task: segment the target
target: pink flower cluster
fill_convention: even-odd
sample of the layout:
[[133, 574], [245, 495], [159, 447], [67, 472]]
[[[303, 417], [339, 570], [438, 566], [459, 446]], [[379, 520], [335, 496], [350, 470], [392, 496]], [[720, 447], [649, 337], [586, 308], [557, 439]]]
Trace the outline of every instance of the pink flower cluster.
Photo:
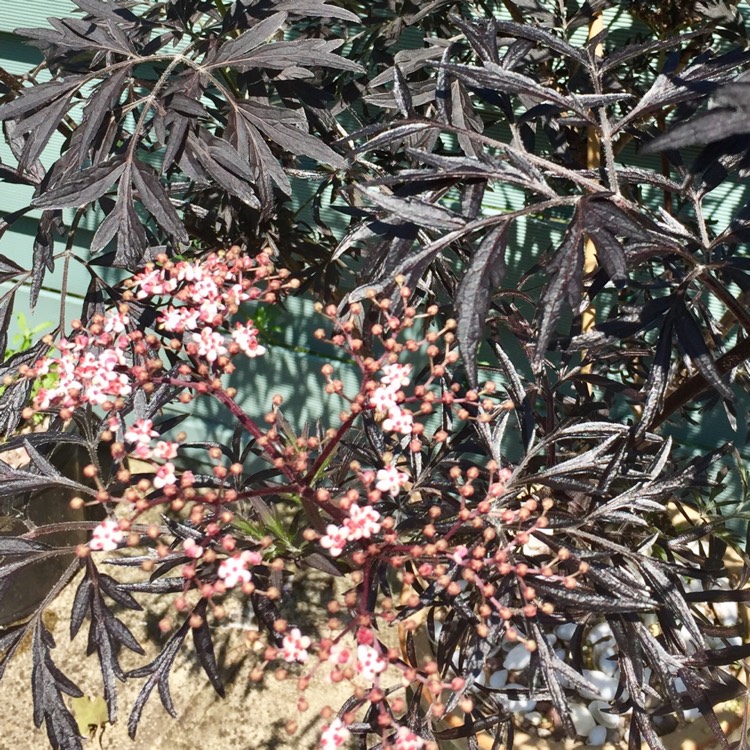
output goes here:
[[[242, 303], [259, 297], [261, 291], [244, 276], [253, 276], [259, 264], [268, 263], [268, 258], [262, 255], [257, 259], [235, 258], [229, 263], [214, 253], [199, 261], [180, 261], [150, 268], [134, 277], [132, 283], [136, 298], [143, 299], [168, 295], [184, 303], [179, 306], [169, 305], [157, 319], [161, 328], [172, 333], [191, 333], [188, 339], [192, 346], [191, 353], [212, 363], [234, 352], [229, 347], [229, 342], [218, 329]], [[230, 336], [237, 349], [252, 358], [263, 355], [267, 350], [257, 341], [258, 330], [251, 319], [243, 323], [237, 323]]]
[[48, 409], [52, 407], [73, 408], [86, 403], [98, 406], [119, 397], [126, 397], [132, 393], [134, 383], [126, 371], [128, 365], [125, 355], [131, 341], [124, 331], [129, 317], [117, 311], [110, 311], [96, 335], [84, 331], [69, 339], [61, 339], [57, 345], [61, 355], [54, 357], [46, 357], [38, 361], [29, 374], [32, 378], [40, 378], [52, 372], [58, 376], [55, 385], [49, 388], [40, 388], [35, 397], [34, 404], [37, 409]]
[[366, 680], [371, 682], [387, 668], [387, 662], [372, 645], [360, 644], [357, 648], [357, 672]]
[[160, 266], [149, 265], [143, 272], [133, 277], [131, 285], [137, 299], [144, 300], [149, 298], [169, 296], [187, 304], [178, 307], [170, 305], [158, 320], [165, 330], [177, 333], [197, 330], [203, 326], [215, 326], [221, 323], [227, 314], [244, 302], [258, 297], [260, 293], [245, 277], [253, 275], [256, 268], [268, 262], [268, 257], [261, 255], [257, 259], [238, 257], [228, 260], [213, 252], [205, 258], [193, 261], [180, 261], [166, 263]]
[[299, 662], [303, 663], [308, 660], [309, 656], [307, 649], [311, 646], [311, 639], [307, 636], [303, 636], [298, 628], [293, 628], [290, 632], [286, 634], [282, 642], [281, 657], [288, 662]]
[[[168, 461], [176, 457], [178, 444], [170, 441], [159, 441], [152, 448], [152, 438], [158, 437], [158, 433], [153, 429], [153, 420], [143, 419], [135, 421], [131, 427], [127, 429], [124, 436], [126, 441], [135, 445], [130, 453], [135, 457], [145, 461], [152, 458]], [[170, 464], [172, 468], [172, 475], [174, 472], [174, 467]], [[167, 475], [162, 474], [162, 479]]]
[[421, 750], [425, 744], [425, 740], [417, 735], [406, 727], [400, 726], [397, 731], [394, 744], [395, 750]]
[[93, 531], [91, 540], [89, 542], [89, 548], [94, 551], [114, 551], [124, 539], [124, 534], [116, 520], [108, 518], [100, 523]]
[[320, 750], [335, 750], [341, 747], [347, 742], [351, 735], [350, 731], [346, 727], [342, 720], [338, 717], [325, 727], [321, 735]]
[[377, 477], [376, 488], [382, 492], [390, 494], [395, 497], [399, 493], [400, 489], [408, 481], [408, 475], [397, 470], [395, 466], [390, 466], [383, 469], [378, 470]]
[[239, 347], [241, 351], [249, 357], [253, 358], [262, 355], [266, 353], [266, 348], [259, 344], [257, 337], [258, 333], [258, 329], [254, 327], [252, 320], [248, 320], [246, 324], [237, 323], [231, 335], [233, 340]]
[[383, 430], [387, 432], [396, 432], [403, 435], [410, 435], [413, 431], [413, 413], [402, 408], [400, 403], [403, 399], [402, 386], [407, 386], [410, 382], [411, 365], [405, 364], [393, 363], [385, 365], [382, 369], [383, 374], [377, 387], [370, 395], [369, 403], [376, 411], [384, 417], [381, 425]]
[[258, 565], [261, 561], [261, 557], [259, 553], [247, 550], [245, 550], [239, 554], [233, 556], [222, 561], [218, 570], [218, 577], [223, 580], [224, 584], [227, 588], [233, 588], [240, 584], [249, 583], [252, 578], [251, 572], [247, 569], [249, 565]]
[[198, 356], [205, 359], [211, 363], [215, 362], [219, 357], [227, 355], [228, 351], [224, 337], [221, 333], [215, 331], [210, 327], [206, 326], [198, 333], [193, 333], [191, 339], [196, 346], [196, 352]]
[[325, 535], [320, 540], [323, 547], [329, 550], [333, 557], [339, 556], [348, 542], [369, 538], [379, 532], [381, 527], [380, 520], [381, 516], [375, 509], [369, 506], [361, 507], [355, 503], [349, 507], [349, 516], [341, 527], [331, 524], [327, 526]]

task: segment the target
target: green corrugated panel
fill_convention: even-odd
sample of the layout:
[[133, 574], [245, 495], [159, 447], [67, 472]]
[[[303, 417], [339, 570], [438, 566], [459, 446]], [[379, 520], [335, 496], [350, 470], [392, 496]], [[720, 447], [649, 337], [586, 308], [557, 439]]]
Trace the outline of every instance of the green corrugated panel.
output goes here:
[[33, 28], [41, 26], [48, 26], [47, 17], [62, 17], [71, 15], [76, 6], [69, 0], [24, 0], [20, 2], [16, 0], [4, 0], [2, 10], [0, 14], [0, 31], [11, 32], [18, 28]]

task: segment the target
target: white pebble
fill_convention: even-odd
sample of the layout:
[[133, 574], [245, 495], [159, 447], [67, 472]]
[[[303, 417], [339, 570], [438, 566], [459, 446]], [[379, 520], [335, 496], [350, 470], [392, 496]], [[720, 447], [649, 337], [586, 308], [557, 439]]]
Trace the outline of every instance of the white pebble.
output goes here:
[[489, 687], [497, 689], [503, 688], [507, 684], [508, 676], [508, 671], [504, 669], [503, 670], [499, 670], [493, 673], [492, 674], [489, 679]]
[[528, 556], [545, 556], [553, 554], [551, 548], [544, 542], [535, 536], [537, 534], [548, 535], [552, 535], [552, 529], [546, 528], [536, 529], [533, 534], [530, 535], [529, 540], [522, 548], [523, 553]]
[[619, 668], [617, 658], [617, 652], [610, 642], [605, 640], [592, 648], [592, 658], [598, 669], [608, 675], [613, 676], [617, 673]]
[[559, 626], [555, 629], [555, 633], [559, 639], [566, 642], [571, 640], [577, 627], [577, 623], [566, 623]]
[[614, 639], [610, 626], [607, 622], [601, 622], [592, 627], [587, 636], [587, 641], [590, 643], [597, 643], [604, 639]]
[[577, 735], [583, 737], [587, 737], [591, 731], [596, 725], [596, 723], [588, 707], [580, 703], [572, 703], [570, 711], [570, 717], [574, 725]]
[[607, 729], [603, 726], [595, 726], [589, 733], [587, 739], [587, 744], [590, 746], [601, 746], [606, 742], [607, 736]]
[[521, 697], [525, 694], [528, 694], [528, 688], [519, 684], [511, 683], [504, 686], [508, 688], [520, 690], [519, 698], [515, 699], [505, 695], [499, 696], [499, 700], [504, 707], [511, 713], [519, 713], [526, 714], [532, 711], [536, 708], [537, 701], [529, 698]]
[[599, 699], [610, 701], [614, 699], [619, 681], [617, 679], [598, 670], [588, 670], [584, 669], [582, 672], [583, 677], [597, 689], [597, 693], [585, 690], [578, 690], [582, 697], [594, 700]]
[[543, 717], [539, 712], [533, 711], [526, 714], [525, 718], [532, 726], [537, 727], [541, 722]]
[[505, 657], [503, 665], [505, 669], [513, 671], [522, 670], [526, 668], [530, 662], [531, 654], [524, 644], [520, 643], [512, 648]]
[[614, 729], [619, 727], [621, 723], [621, 717], [619, 714], [609, 713], [610, 704], [604, 701], [596, 700], [589, 703], [589, 710], [597, 723], [605, 727]]
[[737, 602], [716, 602], [713, 606], [722, 625], [737, 625]]

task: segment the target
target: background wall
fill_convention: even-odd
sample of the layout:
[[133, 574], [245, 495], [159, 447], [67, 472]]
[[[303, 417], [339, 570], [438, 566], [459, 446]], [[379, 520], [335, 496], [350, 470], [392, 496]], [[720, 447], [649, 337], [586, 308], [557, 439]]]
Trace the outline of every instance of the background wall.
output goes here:
[[[320, 418], [325, 425], [335, 422], [341, 403], [336, 400], [325, 402], [319, 397], [323, 359], [305, 352], [310, 345], [310, 332], [319, 325], [308, 302], [292, 298], [287, 305], [287, 312], [276, 319], [281, 345], [274, 346], [266, 358], [251, 361], [232, 378], [242, 392], [246, 407], [251, 413], [269, 409], [271, 396], [279, 391], [286, 398], [284, 412], [295, 427]], [[70, 15], [75, 7], [70, 0], [27, 0], [20, 2], [4, 3], [0, 21], [0, 67], [13, 74], [24, 73], [42, 60], [36, 48], [24, 45], [13, 29], [45, 25], [47, 17]], [[682, 424], [673, 431], [677, 444], [692, 454], [700, 454], [735, 436], [721, 406], [715, 406], [696, 424]], [[551, 226], [531, 219], [519, 226], [510, 248], [508, 286], [513, 286], [520, 275], [548, 245]], [[27, 288], [16, 294], [15, 312], [24, 314], [26, 328], [46, 324], [51, 331], [61, 315], [61, 268], [56, 268], [55, 273], [48, 275], [35, 310], [31, 314]], [[199, 439], [226, 439], [230, 429], [228, 415], [206, 401], [199, 401], [193, 414], [181, 427]], [[17, 222], [0, 238], [0, 252], [27, 268], [31, 265], [36, 213]], [[737, 205], [747, 202], [747, 188], [737, 182], [714, 192], [708, 204], [708, 217], [717, 232], [727, 225]], [[81, 264], [72, 263], [69, 283], [70, 293], [65, 304], [65, 320], [75, 319], [89, 280]], [[0, 182], [0, 217], [28, 205], [32, 190], [21, 186]], [[500, 186], [487, 194], [485, 209], [489, 211], [506, 211], [520, 205], [523, 198], [509, 186]], [[84, 220], [84, 230], [77, 235], [74, 253], [87, 258], [88, 243], [97, 224], [97, 216], [91, 215]], [[746, 454], [748, 398], [738, 393], [737, 409], [739, 437], [738, 443]], [[294, 198], [299, 207], [305, 206], [316, 185], [296, 179]], [[622, 34], [624, 22], [613, 9], [604, 21], [612, 35]], [[420, 37], [407, 29], [397, 45], [403, 49], [422, 45]], [[17, 318], [11, 330], [9, 346], [14, 349], [20, 341], [14, 338], [23, 327]], [[15, 161], [6, 146], [0, 142], [0, 160], [11, 164]], [[59, 151], [63, 138], [58, 134], [52, 140], [48, 153]], [[728, 497], [739, 498], [739, 484], [734, 480], [727, 492]], [[353, 375], [344, 368], [343, 377], [348, 380]], [[633, 164], [646, 164], [634, 155]], [[8, 285], [0, 285], [0, 294], [8, 289]], [[338, 214], [339, 226], [343, 227], [343, 216]], [[501, 7], [498, 17], [506, 16]]]

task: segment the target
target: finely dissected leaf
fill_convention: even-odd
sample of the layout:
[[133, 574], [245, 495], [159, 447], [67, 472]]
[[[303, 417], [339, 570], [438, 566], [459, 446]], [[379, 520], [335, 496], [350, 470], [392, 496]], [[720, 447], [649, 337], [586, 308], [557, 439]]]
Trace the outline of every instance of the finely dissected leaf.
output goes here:
[[417, 225], [437, 229], [458, 229], [464, 226], [465, 220], [451, 211], [440, 206], [412, 199], [395, 197], [373, 189], [369, 189], [363, 186], [356, 186], [367, 198], [379, 207], [384, 209], [401, 220], [411, 222]]
[[346, 161], [322, 141], [306, 132], [308, 125], [302, 112], [253, 102], [243, 102], [238, 105], [243, 109], [242, 115], [268, 138], [292, 153], [302, 156], [307, 156], [340, 169], [346, 168]]
[[89, 612], [93, 593], [93, 585], [89, 576], [85, 575], [79, 584], [76, 592], [71, 610], [70, 621], [70, 634], [71, 640], [75, 637]]
[[[78, 493], [82, 493], [86, 495], [94, 495], [95, 491], [85, 485], [63, 476], [45, 476], [19, 469], [15, 469], [0, 463], [0, 497], [57, 486], [71, 489]], [[0, 398], [0, 406], [2, 403], [2, 398]]]
[[483, 239], [473, 256], [456, 292], [458, 325], [457, 326], [457, 337], [471, 387], [477, 387], [477, 348], [482, 338], [486, 316], [490, 305], [492, 293], [502, 282], [506, 271], [505, 254], [510, 223], [506, 223], [493, 228]]
[[202, 599], [199, 603], [194, 611], [200, 618], [201, 622], [200, 626], [192, 628], [193, 639], [197, 655], [201, 664], [217, 694], [222, 697], [225, 697], [225, 692], [216, 661], [213, 644], [209, 627], [206, 620], [206, 600]]
[[188, 138], [186, 146], [196, 158], [206, 172], [212, 176], [220, 186], [252, 208], [259, 208], [260, 204], [253, 189], [254, 177], [253, 173], [241, 160], [238, 153], [228, 142], [216, 138], [207, 143], [199, 140], [191, 135]]
[[53, 253], [54, 249], [53, 230], [61, 228], [60, 223], [59, 212], [53, 211], [44, 211], [38, 225], [33, 248], [33, 271], [30, 295], [30, 304], [32, 311], [38, 301], [38, 297], [47, 271], [54, 272], [54, 258]]
[[[143, 257], [148, 244], [145, 230], [133, 204], [131, 181], [123, 179], [119, 187], [117, 200], [113, 212], [108, 216], [106, 221], [112, 217], [112, 226], [105, 231], [100, 227], [100, 231], [105, 234], [116, 233], [117, 243], [117, 250], [112, 264], [117, 267], [135, 270]], [[94, 244], [97, 248], [104, 238], [95, 234]]]
[[[378, 127], [375, 131], [382, 131], [355, 149], [353, 153], [360, 153], [377, 149], [390, 145], [395, 142], [402, 141], [427, 130], [434, 129], [434, 125], [427, 122], [413, 122], [385, 128]], [[365, 135], [362, 133], [356, 133], [344, 140], [352, 140], [359, 135]]]
[[35, 472], [47, 477], [58, 478], [62, 478], [63, 474], [48, 459], [42, 455], [28, 439], [23, 439], [23, 446], [29, 456], [31, 463], [31, 467]]
[[181, 626], [170, 638], [156, 659], [149, 664], [128, 673], [128, 677], [148, 677], [135, 702], [128, 721], [128, 733], [132, 740], [135, 737], [144, 707], [154, 688], [159, 687], [160, 697], [164, 706], [170, 713], [174, 714], [174, 710], [168, 690], [168, 678], [176, 656], [190, 628], [188, 619]]
[[363, 72], [363, 68], [358, 64], [350, 61], [332, 52], [342, 45], [342, 40], [325, 41], [321, 40], [299, 39], [294, 41], [274, 42], [263, 45], [248, 53], [240, 59], [234, 59], [231, 64], [239, 70], [245, 70], [256, 67], [260, 68], [281, 69], [293, 66], [306, 67], [315, 67], [320, 66], [336, 68], [353, 72]]
[[596, 688], [588, 682], [585, 678], [564, 662], [553, 652], [543, 632], [537, 623], [532, 621], [530, 624], [532, 636], [537, 644], [536, 657], [546, 685], [550, 692], [553, 704], [564, 729], [570, 737], [575, 737], [576, 733], [575, 727], [572, 721], [568, 701], [560, 682], [560, 677], [564, 677], [576, 688], [597, 693]]
[[[16, 290], [9, 291], [11, 292], [6, 292], [0, 296], [0, 356], [4, 357], [7, 348], [8, 338], [8, 331], [12, 318]], [[2, 274], [0, 274], [0, 279], [2, 278]]]
[[85, 80], [85, 76], [71, 76], [63, 80], [56, 80], [34, 85], [24, 89], [18, 98], [0, 106], [0, 121], [12, 120], [27, 116], [31, 113], [46, 107], [59, 98], [68, 99], [72, 94]]
[[592, 611], [603, 614], [612, 613], [628, 613], [654, 610], [658, 606], [658, 602], [650, 597], [646, 591], [638, 598], [628, 598], [624, 596], [604, 596], [580, 585], [573, 589], [567, 589], [560, 583], [553, 583], [541, 578], [534, 577], [533, 587], [544, 598], [552, 602], [557, 606], [567, 608], [573, 611]]
[[583, 255], [584, 227], [578, 210], [567, 228], [560, 246], [551, 264], [550, 275], [551, 279], [544, 294], [545, 303], [541, 315], [541, 320], [538, 327], [538, 336], [532, 365], [537, 372], [542, 369], [545, 354], [557, 322], [562, 312], [565, 302], [577, 314], [582, 293]]
[[63, 690], [74, 697], [80, 697], [84, 694], [52, 663], [50, 651], [54, 644], [40, 617], [36, 622], [33, 632], [32, 649], [32, 693], [34, 708], [33, 716], [35, 725], [39, 728], [44, 721], [47, 732], [47, 736], [54, 750], [82, 750], [82, 745], [75, 720], [65, 704], [61, 692]]
[[11, 259], [3, 255], [0, 255], [0, 282], [4, 282], [9, 280], [22, 273], [23, 273], [23, 269]]
[[707, 52], [678, 74], [671, 77], [662, 73], [658, 76], [651, 87], [640, 99], [637, 104], [629, 113], [612, 127], [616, 132], [630, 122], [649, 113], [678, 103], [707, 97], [721, 84], [729, 81], [738, 67], [744, 64], [747, 56], [744, 51], [734, 50], [712, 59]]
[[393, 82], [394, 86], [393, 91], [397, 106], [401, 114], [405, 118], [411, 117], [413, 110], [413, 101], [412, 96], [409, 90], [408, 83], [403, 73], [397, 64], [393, 66]]
[[511, 21], [495, 21], [495, 27], [496, 33], [520, 39], [526, 39], [544, 47], [555, 51], [565, 56], [573, 59], [585, 66], [589, 63], [588, 57], [582, 49], [574, 47], [558, 36], [535, 24], [522, 24]]
[[644, 559], [640, 564], [641, 569], [654, 591], [662, 602], [671, 609], [672, 613], [680, 618], [682, 625], [688, 630], [698, 647], [705, 648], [706, 644], [698, 624], [677, 583], [669, 578], [657, 565]]
[[69, 208], [86, 206], [104, 195], [117, 181], [127, 166], [122, 162], [115, 161], [110, 163], [91, 167], [82, 171], [76, 176], [66, 180], [60, 185], [52, 187], [33, 199], [32, 205], [38, 208]]
[[673, 316], [669, 314], [662, 327], [648, 378], [643, 390], [646, 398], [641, 415], [641, 418], [634, 431], [634, 438], [639, 439], [643, 437], [657, 415], [663, 410], [664, 397], [668, 383], [672, 349], [672, 339], [674, 327]]
[[228, 67], [237, 66], [247, 59], [247, 54], [258, 47], [274, 35], [284, 24], [287, 18], [287, 13], [276, 13], [261, 21], [239, 36], [226, 42], [220, 47], [215, 57], [202, 67], [209, 70], [213, 67], [223, 66]]
[[48, 144], [50, 139], [59, 126], [70, 106], [70, 100], [66, 97], [62, 97], [48, 106], [16, 122], [15, 133], [16, 137], [24, 136], [24, 143], [22, 152], [19, 159], [19, 165], [22, 170], [32, 171]]
[[99, 585], [105, 594], [122, 606], [132, 610], [142, 610], [143, 608], [132, 595], [123, 589], [121, 584], [113, 578], [105, 574], [99, 573], [98, 578]]
[[467, 65], [451, 64], [446, 66], [446, 70], [469, 86], [481, 88], [491, 88], [503, 93], [516, 94], [522, 94], [543, 102], [552, 103], [565, 110], [571, 110], [578, 107], [573, 99], [540, 84], [536, 81], [522, 74], [505, 69], [486, 60], [482, 68]]
[[131, 74], [131, 68], [123, 67], [99, 84], [84, 108], [81, 123], [80, 160], [79, 167], [82, 165], [95, 138], [106, 117], [112, 115], [112, 111], [116, 106], [120, 99], [127, 80]]
[[0, 397], [0, 434], [11, 434], [17, 429], [22, 420], [22, 415], [24, 407], [28, 404], [33, 384], [31, 380], [27, 379], [21, 379], [10, 385], [6, 386]]
[[733, 396], [732, 390], [724, 381], [718, 370], [709, 350], [703, 338], [703, 334], [684, 302], [680, 300], [677, 304], [674, 311], [675, 319], [675, 332], [680, 346], [709, 384], [725, 399], [732, 400]]
[[25, 539], [18, 537], [10, 537], [0, 535], [0, 557], [20, 555], [26, 555], [33, 552], [41, 550], [47, 550], [51, 548], [44, 543], [33, 540]]
[[133, 185], [138, 192], [141, 201], [144, 206], [154, 217], [159, 224], [178, 242], [185, 244], [190, 242], [183, 223], [169, 198], [167, 191], [160, 183], [153, 168], [136, 160], [135, 168], [130, 171], [133, 181]]

